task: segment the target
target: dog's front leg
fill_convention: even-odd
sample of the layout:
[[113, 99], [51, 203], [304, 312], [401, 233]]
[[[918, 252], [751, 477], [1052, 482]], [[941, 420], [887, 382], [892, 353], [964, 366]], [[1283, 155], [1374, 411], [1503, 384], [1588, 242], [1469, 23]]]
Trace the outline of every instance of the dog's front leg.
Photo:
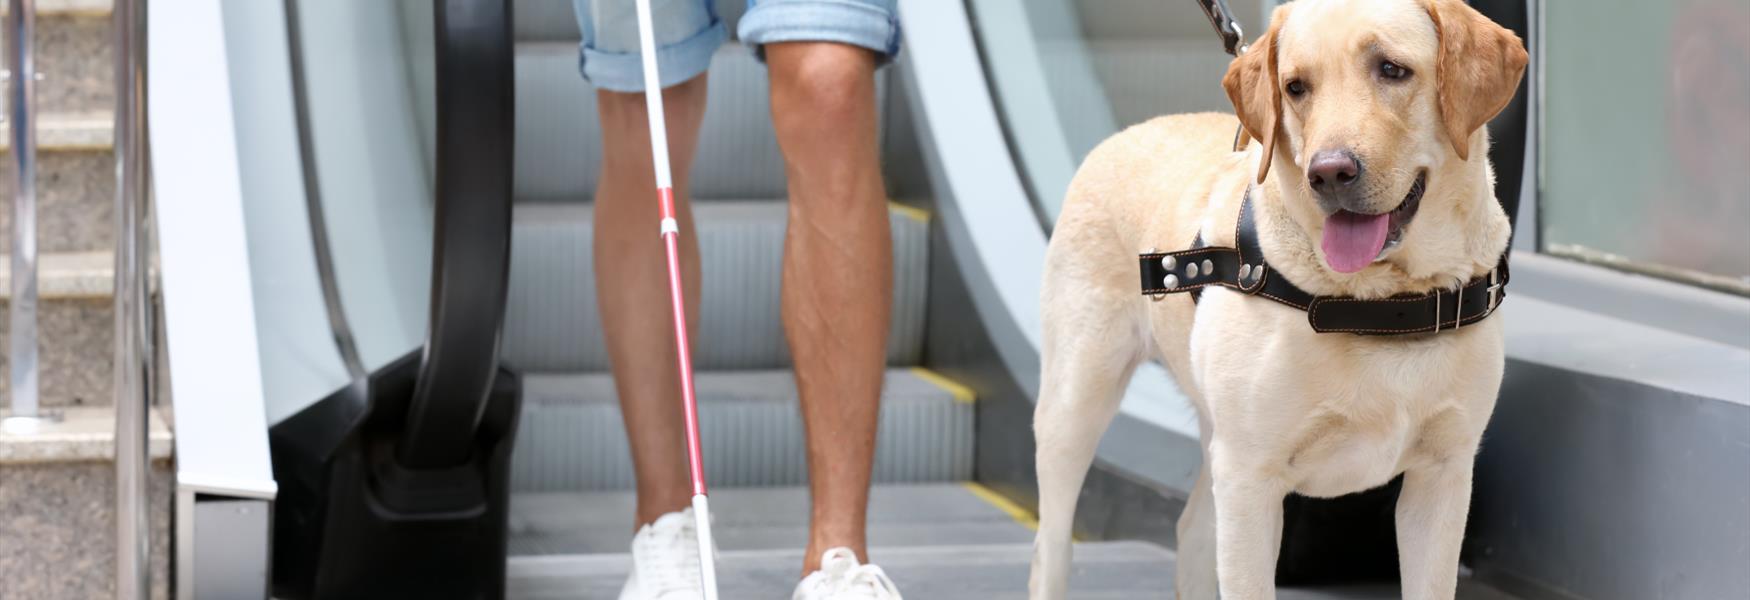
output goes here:
[[1275, 597], [1275, 575], [1283, 522], [1283, 501], [1291, 487], [1278, 469], [1234, 460], [1240, 453], [1233, 448], [1225, 448], [1219, 434], [1211, 445], [1214, 505], [1216, 521], [1217, 571], [1221, 597], [1225, 600], [1269, 600]]
[[1407, 471], [1396, 509], [1396, 524], [1403, 597], [1409, 600], [1450, 600], [1454, 598], [1460, 550], [1471, 497], [1474, 452], [1459, 454], [1455, 457]]

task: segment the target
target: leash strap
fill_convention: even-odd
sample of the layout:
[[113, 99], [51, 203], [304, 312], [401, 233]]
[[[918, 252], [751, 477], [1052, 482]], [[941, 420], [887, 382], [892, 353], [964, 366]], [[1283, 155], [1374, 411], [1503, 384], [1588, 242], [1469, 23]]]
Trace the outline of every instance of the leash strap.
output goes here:
[[1224, 49], [1228, 54], [1236, 56], [1245, 51], [1244, 33], [1237, 21], [1233, 19], [1231, 10], [1225, 0], [1199, 0], [1199, 4], [1209, 19], [1213, 28], [1222, 39]]
[[1452, 290], [1441, 290], [1424, 294], [1408, 294], [1379, 299], [1314, 296], [1294, 285], [1268, 265], [1258, 242], [1249, 192], [1244, 200], [1236, 228], [1236, 247], [1207, 246], [1167, 253], [1146, 253], [1139, 255], [1142, 294], [1159, 298], [1172, 293], [1199, 293], [1205, 287], [1225, 287], [1249, 296], [1259, 296], [1308, 313], [1308, 320], [1314, 332], [1371, 335], [1396, 335], [1440, 332], [1476, 323], [1492, 314], [1505, 296], [1504, 289], [1510, 275], [1505, 254], [1494, 269]]
[[[1225, 0], [1199, 0], [1199, 4], [1209, 19], [1212, 26], [1222, 41], [1224, 49], [1228, 54], [1237, 57], [1249, 48], [1245, 43], [1244, 32], [1238, 21], [1232, 17], [1232, 12]], [[1243, 152], [1248, 141], [1243, 125], [1236, 130], [1233, 146], [1233, 152]]]

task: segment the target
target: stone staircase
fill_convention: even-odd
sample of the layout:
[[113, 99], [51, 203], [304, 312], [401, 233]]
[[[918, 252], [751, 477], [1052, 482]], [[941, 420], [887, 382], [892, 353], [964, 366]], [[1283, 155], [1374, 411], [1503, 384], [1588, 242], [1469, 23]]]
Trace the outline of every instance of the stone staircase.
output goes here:
[[[32, 430], [0, 431], [0, 583], [0, 598], [93, 598], [113, 596], [115, 541], [113, 365], [114, 346], [113, 291], [116, 177], [113, 151], [114, 65], [110, 0], [40, 0], [36, 1], [37, 141], [38, 331], [41, 405], [60, 419]], [[167, 598], [172, 439], [163, 404], [150, 417], [150, 510], [154, 598]], [[6, 164], [0, 171], [0, 339], [8, 334], [10, 305], [11, 189], [14, 173], [9, 124], [0, 123], [0, 152]], [[9, 378], [0, 378], [0, 417], [10, 414]], [[0, 345], [0, 371], [10, 372], [9, 350]]]

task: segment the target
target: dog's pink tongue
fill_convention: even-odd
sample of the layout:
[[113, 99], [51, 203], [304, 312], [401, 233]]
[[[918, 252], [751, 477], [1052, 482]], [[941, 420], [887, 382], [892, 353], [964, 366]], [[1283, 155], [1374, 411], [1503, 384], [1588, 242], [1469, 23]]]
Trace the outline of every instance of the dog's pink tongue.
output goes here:
[[1340, 210], [1326, 219], [1322, 243], [1328, 265], [1334, 270], [1343, 273], [1353, 273], [1361, 270], [1374, 261], [1384, 247], [1387, 240], [1390, 219], [1389, 214], [1366, 215]]

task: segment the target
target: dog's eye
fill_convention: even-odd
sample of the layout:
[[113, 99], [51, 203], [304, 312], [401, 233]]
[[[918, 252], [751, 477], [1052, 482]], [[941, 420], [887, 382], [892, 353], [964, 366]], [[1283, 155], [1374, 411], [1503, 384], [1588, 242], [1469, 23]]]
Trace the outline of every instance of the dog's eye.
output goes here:
[[1292, 80], [1284, 87], [1289, 95], [1296, 98], [1300, 97], [1306, 93], [1306, 85], [1300, 80]]
[[1391, 61], [1382, 61], [1379, 68], [1380, 75], [1384, 78], [1390, 80], [1401, 80], [1409, 77], [1411, 73], [1409, 69]]

